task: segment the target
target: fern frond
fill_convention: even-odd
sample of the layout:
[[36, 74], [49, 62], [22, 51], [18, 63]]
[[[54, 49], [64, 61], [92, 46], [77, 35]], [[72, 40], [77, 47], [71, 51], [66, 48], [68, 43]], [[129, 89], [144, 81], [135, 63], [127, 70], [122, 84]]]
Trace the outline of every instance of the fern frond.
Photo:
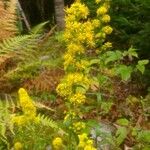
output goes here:
[[1, 55], [5, 56], [9, 54], [14, 54], [18, 56], [19, 58], [20, 59], [25, 60], [23, 59], [29, 58], [33, 58], [36, 56], [32, 53], [36, 52], [34, 51], [37, 46], [37, 44], [40, 39], [40, 35], [38, 34], [31, 34], [33, 35], [29, 35], [17, 36], [12, 38], [6, 39], [1, 43], [0, 44], [0, 55]]
[[4, 141], [6, 142], [7, 141], [7, 137], [6, 134], [8, 130], [13, 134], [14, 134], [13, 129], [13, 123], [9, 120], [11, 120], [11, 112], [9, 110], [11, 106], [12, 101], [10, 104], [7, 98], [5, 103], [1, 101], [0, 102], [0, 138]]
[[7, 2], [7, 7], [5, 7], [4, 2], [5, 1], [0, 0], [0, 43], [3, 40], [13, 36], [18, 32], [18, 30], [16, 26], [17, 18], [16, 13], [17, 1], [15, 0], [11, 0]]
[[51, 119], [48, 117], [44, 115], [40, 114], [39, 113], [37, 117], [41, 120], [39, 121], [41, 121], [42, 125], [53, 128], [54, 129], [59, 129], [59, 128], [56, 122]]
[[32, 28], [31, 33], [32, 34], [38, 34], [43, 32], [43, 27], [50, 21], [45, 21], [47, 22], [43, 22], [39, 24]]
[[0, 42], [0, 55], [14, 54], [18, 56], [20, 60], [21, 58], [22, 60], [28, 58], [32, 59], [35, 58], [35, 52], [34, 50], [40, 45], [37, 45], [41, 42], [44, 35], [44, 34], [40, 33], [43, 31], [44, 27], [48, 22], [44, 22], [36, 26], [32, 29], [30, 34], [28, 35], [23, 35], [10, 38], [5, 39], [1, 44]]

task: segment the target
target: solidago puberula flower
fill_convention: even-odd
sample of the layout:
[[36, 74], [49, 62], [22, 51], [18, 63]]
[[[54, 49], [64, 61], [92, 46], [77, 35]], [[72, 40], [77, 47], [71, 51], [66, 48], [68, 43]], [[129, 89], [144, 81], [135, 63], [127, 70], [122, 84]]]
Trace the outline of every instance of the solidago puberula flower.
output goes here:
[[83, 148], [85, 150], [96, 150], [96, 148], [94, 148], [93, 144], [94, 146], [93, 141], [94, 140], [89, 139], [87, 134], [85, 133], [83, 133], [79, 135], [78, 134], [79, 140], [78, 148]]
[[111, 34], [113, 30], [111, 26], [107, 25], [108, 26], [103, 27], [102, 31], [107, 34]]
[[110, 22], [110, 18], [111, 19], [109, 15], [105, 14], [107, 15], [102, 16], [102, 20], [101, 18], [102, 22], [106, 23]]
[[73, 123], [73, 128], [76, 133], [80, 133], [81, 131], [81, 130], [85, 129], [86, 126], [84, 122], [81, 121]]
[[101, 0], [97, 0], [95, 1], [97, 4], [101, 2]]
[[84, 94], [80, 93], [78, 93], [74, 94], [70, 99], [70, 102], [76, 105], [76, 104], [79, 105], [85, 103], [86, 97]]
[[60, 137], [56, 137], [53, 141], [52, 144], [54, 149], [57, 150], [62, 150], [63, 145], [63, 141], [62, 140]]
[[20, 88], [18, 92], [19, 94], [20, 104], [22, 108], [22, 110], [24, 114], [24, 115], [28, 115], [29, 117], [34, 118], [36, 115], [36, 108], [33, 103], [31, 99], [25, 89], [21, 88]]
[[14, 145], [14, 150], [22, 150], [23, 149], [23, 145], [19, 142], [16, 142]]
[[72, 88], [70, 83], [69, 85], [66, 81], [66, 83], [64, 82], [59, 84], [58, 85], [56, 89], [57, 92], [60, 96], [65, 97], [70, 96], [72, 93]]
[[102, 45], [102, 50], [107, 50], [108, 48], [112, 48], [112, 43], [111, 42], [107, 42]]
[[70, 14], [71, 15], [75, 16], [77, 19], [86, 18], [87, 18], [88, 14], [89, 14], [89, 10], [88, 9], [85, 5], [80, 3], [81, 2], [76, 2], [74, 3], [73, 3], [71, 7], [66, 9], [66, 12], [69, 18]]
[[104, 6], [102, 6], [97, 9], [97, 13], [98, 17], [99, 15], [103, 15], [107, 13], [108, 12], [108, 8]]
[[33, 103], [31, 99], [25, 89], [21, 88], [20, 88], [18, 92], [19, 94], [19, 99], [20, 105], [22, 109], [23, 115], [18, 116], [14, 116], [12, 119], [12, 121], [18, 125], [19, 126], [24, 125], [29, 122], [31, 121], [32, 123], [32, 121], [36, 123], [40, 121], [39, 120], [37, 116], [36, 118], [36, 108]]

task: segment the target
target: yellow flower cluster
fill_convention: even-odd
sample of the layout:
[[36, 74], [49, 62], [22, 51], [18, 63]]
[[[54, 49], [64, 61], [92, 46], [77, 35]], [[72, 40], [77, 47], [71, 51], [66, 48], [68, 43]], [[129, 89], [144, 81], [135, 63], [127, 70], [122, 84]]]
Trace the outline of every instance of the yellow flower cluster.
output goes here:
[[76, 122], [74, 123], [73, 124], [73, 128], [76, 133], [82, 132], [80, 131], [86, 128], [84, 127], [86, 127], [84, 122]]
[[[64, 37], [67, 43], [69, 43], [67, 47], [69, 47], [66, 49], [69, 49], [68, 52], [71, 56], [72, 52], [73, 54], [77, 53], [75, 52], [82, 53], [84, 49], [83, 48], [82, 44], [84, 44], [84, 43], [92, 47], [95, 45], [94, 38], [94, 27], [91, 21], [86, 21], [80, 22], [81, 19], [83, 19], [83, 20], [87, 18], [89, 12], [87, 7], [79, 2], [75, 2], [70, 8], [66, 9], [66, 12], [67, 14], [65, 18], [66, 25], [66, 29], [64, 35]], [[72, 48], [73, 45], [73, 50]], [[81, 49], [79, 48], [82, 47]], [[66, 58], [65, 60], [67, 60]]]
[[107, 15], [102, 16], [102, 20], [101, 18], [102, 22], [106, 23], [110, 22], [110, 18], [111, 19], [109, 15], [105, 14]]
[[69, 120], [70, 118], [75, 119], [76, 115], [76, 113], [75, 112], [71, 110], [71, 111], [66, 114], [64, 118], [64, 122]]
[[100, 27], [101, 24], [99, 19], [93, 19], [92, 22], [92, 24], [95, 28]]
[[106, 14], [108, 11], [108, 9], [104, 6], [102, 6], [97, 9], [97, 14], [98, 16]]
[[65, 81], [69, 84], [73, 85], [74, 84], [81, 84], [81, 83], [86, 85], [90, 84], [90, 80], [86, 77], [88, 76], [86, 76], [82, 73], [78, 72], [73, 72], [75, 73], [69, 73], [66, 77]]
[[[107, 25], [104, 25], [108, 23], [109, 23], [111, 19], [109, 15], [107, 14], [109, 10], [110, 4], [109, 6], [109, 1], [104, 0], [100, 7], [97, 10], [97, 17], [100, 18], [96, 20], [99, 20], [100, 24], [100, 30], [95, 36], [95, 38], [101, 40], [101, 44], [102, 48], [101, 46], [100, 50], [107, 50], [107, 49], [112, 47], [113, 46], [109, 43], [104, 43], [105, 39], [106, 39], [106, 35], [107, 35], [111, 34], [113, 30], [111, 26]], [[96, 2], [97, 4], [103, 1], [96, 0]], [[101, 53], [97, 51], [99, 50], [96, 50], [96, 53]]]
[[60, 85], [59, 83], [56, 89], [57, 92], [60, 96], [68, 98], [73, 94], [73, 86], [78, 85], [83, 85], [87, 87], [88, 87], [88, 86], [90, 83], [90, 81], [87, 77], [86, 75], [85, 77], [83, 73], [76, 72], [74, 73], [69, 73], [64, 79], [62, 83], [61, 81]]
[[89, 64], [90, 66], [89, 61], [85, 60], [81, 60], [80, 62], [76, 62], [76, 68], [79, 70], [86, 70], [89, 66]]
[[74, 18], [79, 20], [82, 18], [87, 18], [88, 14], [89, 14], [89, 10], [88, 9], [85, 5], [80, 3], [81, 2], [76, 1], [78, 2], [73, 3], [71, 7], [67, 9], [65, 10], [67, 11], [65, 11], [69, 18], [70, 15], [76, 17]]
[[79, 105], [84, 104], [86, 99], [85, 95], [84, 95], [80, 93], [78, 93], [74, 94], [70, 99], [70, 102], [74, 104], [75, 105]]
[[24, 113], [24, 115], [28, 115], [29, 117], [34, 118], [36, 115], [36, 108], [33, 103], [31, 99], [25, 89], [21, 88], [20, 88], [18, 92], [19, 94], [20, 104], [22, 108], [22, 110]]
[[93, 145], [93, 140], [89, 139], [86, 133], [83, 133], [79, 135], [78, 134], [79, 140], [78, 148], [86, 150], [96, 150], [96, 149]]
[[56, 89], [57, 92], [60, 96], [65, 97], [70, 96], [72, 93], [72, 88], [70, 84], [64, 82], [59, 84], [58, 85]]
[[14, 116], [12, 119], [12, 121], [18, 125], [19, 126], [24, 125], [29, 122], [32, 121], [36, 123], [39, 121], [37, 117], [36, 116], [36, 108], [33, 103], [31, 99], [28, 95], [28, 94], [25, 89], [21, 88], [20, 88], [18, 93], [19, 93], [20, 106], [21, 106], [23, 113], [23, 115], [18, 116]]
[[108, 48], [112, 48], [112, 43], [111, 42], [107, 42], [102, 45], [102, 50], [107, 50]]
[[62, 150], [63, 145], [63, 141], [62, 140], [60, 137], [56, 137], [53, 141], [52, 144], [54, 149], [57, 150]]
[[97, 4], [101, 2], [101, 0], [97, 0], [95, 1]]
[[106, 27], [103, 27], [102, 31], [107, 34], [111, 34], [113, 30], [112, 27], [108, 26], [104, 26]]
[[71, 54], [72, 55], [84, 53], [84, 47], [82, 45], [78, 44], [78, 45], [74, 43], [69, 43], [69, 45], [67, 47], [67, 53]]
[[14, 145], [14, 150], [22, 150], [23, 149], [23, 145], [19, 142], [16, 142]]

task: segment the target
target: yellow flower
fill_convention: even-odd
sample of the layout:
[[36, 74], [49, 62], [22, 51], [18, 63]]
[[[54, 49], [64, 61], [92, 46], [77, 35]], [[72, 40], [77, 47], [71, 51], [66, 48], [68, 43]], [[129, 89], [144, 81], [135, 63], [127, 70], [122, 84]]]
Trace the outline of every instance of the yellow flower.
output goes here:
[[36, 116], [36, 109], [31, 99], [28, 95], [28, 94], [25, 89], [21, 88], [20, 88], [18, 92], [19, 94], [20, 105], [21, 105], [23, 113], [26, 115], [28, 115], [34, 117]]
[[80, 70], [84, 70], [89, 66], [89, 62], [86, 60], [81, 60], [81, 61], [76, 63], [76, 67]]
[[89, 13], [89, 10], [88, 9], [85, 5], [80, 3], [81, 2], [76, 2], [72, 4], [70, 8], [68, 8], [65, 10], [67, 15], [69, 15], [66, 17], [70, 17], [70, 15], [73, 15], [78, 18], [82, 19], [83, 18], [84, 19], [85, 17], [86, 19]]
[[111, 34], [113, 30], [111, 26], [105, 26], [102, 30], [103, 32], [107, 34]]
[[112, 43], [111, 42], [107, 42], [103, 44], [105, 45], [102, 46], [102, 50], [107, 50], [108, 48], [112, 48]]
[[92, 21], [92, 25], [97, 28], [98, 27], [100, 27], [100, 21], [97, 19], [95, 19]]
[[52, 143], [53, 147], [55, 148], [53, 149], [59, 150], [60, 149], [61, 150], [63, 145], [63, 142], [61, 138], [59, 137], [58, 137], [54, 139]]
[[84, 77], [82, 73], [74, 72], [76, 73], [71, 73], [67, 75], [66, 79], [66, 83], [67, 82], [71, 84], [76, 84], [82, 82]]
[[86, 133], [83, 133], [77, 136], [79, 137], [79, 142], [78, 147], [80, 148], [84, 148], [86, 144], [86, 142], [88, 139], [88, 137]]
[[22, 144], [20, 142], [16, 142], [14, 145], [14, 150], [22, 150], [23, 148]]
[[76, 113], [72, 111], [69, 112], [69, 114], [68, 112], [64, 118], [64, 122], [71, 118], [74, 119], [76, 117]]
[[81, 133], [83, 134], [78, 135], [79, 139], [79, 143], [78, 146], [79, 148], [83, 148], [85, 150], [96, 150], [96, 148], [94, 148], [93, 144], [93, 140], [88, 139], [88, 137], [86, 133]]
[[73, 124], [74, 130], [78, 133], [79, 132], [84, 129], [85, 129], [85, 123], [83, 122], [76, 122], [74, 123]]
[[101, 0], [97, 0], [95, 1], [97, 4], [101, 2]]
[[101, 7], [97, 9], [97, 15], [100, 16], [98, 15], [103, 15], [107, 13], [108, 11], [108, 9], [106, 7], [102, 6]]
[[12, 122], [17, 124], [19, 126], [25, 125], [26, 123], [26, 117], [22, 115], [23, 116], [15, 116], [12, 118]]
[[108, 15], [104, 15], [101, 20], [102, 20], [102, 22], [106, 23], [110, 22], [110, 16]]
[[76, 104], [81, 104], [85, 103], [85, 99], [86, 99], [85, 95], [84, 95], [80, 93], [78, 93], [74, 94], [70, 99], [70, 102]]
[[67, 47], [68, 52], [66, 53], [69, 53], [71, 55], [75, 55], [77, 52], [79, 54], [84, 52], [84, 50], [83, 46], [78, 44], [72, 43], [70, 43]]
[[91, 145], [86, 145], [84, 148], [84, 150], [96, 150], [96, 148], [95, 148]]
[[64, 64], [64, 69], [66, 70], [69, 65], [73, 64], [75, 60], [73, 55], [72, 55], [68, 53], [67, 52], [64, 56], [64, 61], [65, 59]]
[[72, 91], [71, 85], [66, 83], [62, 83], [58, 84], [58, 85], [56, 89], [57, 93], [61, 96], [63, 97], [71, 95]]

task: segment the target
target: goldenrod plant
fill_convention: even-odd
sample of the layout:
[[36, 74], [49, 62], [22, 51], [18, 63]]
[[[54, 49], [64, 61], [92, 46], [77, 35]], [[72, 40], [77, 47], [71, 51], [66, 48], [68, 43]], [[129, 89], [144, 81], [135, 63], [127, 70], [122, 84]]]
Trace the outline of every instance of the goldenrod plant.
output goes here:
[[[60, 32], [63, 36], [57, 34], [57, 38], [63, 43], [66, 50], [63, 56], [63, 77], [57, 86], [56, 91], [58, 95], [53, 97], [56, 101], [58, 109], [62, 106], [61, 119], [56, 117], [58, 112], [53, 111], [48, 105], [44, 107], [48, 108], [46, 112], [42, 113], [36, 102], [29, 95], [26, 89], [20, 88], [18, 92], [19, 96], [19, 100], [13, 112], [7, 112], [5, 113], [1, 107], [2, 116], [0, 113], [0, 138], [1, 136], [0, 144], [5, 146], [5, 149], [10, 148], [17, 150], [43, 150], [47, 149], [58, 150], [93, 150], [100, 149], [107, 144], [110, 150], [120, 150], [125, 145], [128, 139], [133, 139], [135, 145], [132, 147], [144, 148], [149, 146], [149, 131], [139, 128], [142, 118], [146, 118], [148, 121], [147, 112], [148, 114], [147, 100], [149, 97], [143, 100], [130, 96], [119, 101], [116, 96], [115, 89], [116, 88], [113, 84], [116, 80], [125, 85], [132, 80], [132, 75], [140, 73], [144, 74], [145, 69], [145, 65], [150, 62], [147, 60], [141, 60], [137, 61], [138, 55], [136, 51], [132, 46], [127, 50], [123, 52], [119, 50], [110, 50], [113, 48], [113, 44], [107, 38], [114, 30], [110, 24], [111, 18], [109, 14], [111, 0], [96, 0], [94, 4], [98, 7], [95, 11], [96, 16], [93, 18], [90, 17], [90, 10], [82, 1], [76, 0], [70, 7], [65, 8], [65, 22], [66, 24], [64, 32]], [[7, 38], [2, 45], [4, 51], [0, 51], [1, 54], [6, 52], [8, 47], [10, 46], [10, 50], [14, 54], [23, 56], [23, 51], [16, 50], [11, 48], [14, 45]], [[48, 80], [47, 74], [43, 74], [41, 78], [37, 78], [34, 82], [34, 85], [47, 90], [48, 93], [49, 90], [45, 84], [50, 82], [44, 82], [44, 87], [41, 83], [40, 79], [45, 81]], [[25, 69], [34, 71], [43, 63], [44, 59], [50, 59], [45, 57], [35, 63], [37, 64], [25, 67]], [[138, 121], [135, 123], [134, 111], [130, 112], [130, 108], [134, 110], [138, 107], [140, 109]], [[105, 123], [104, 124], [104, 130], [102, 126], [103, 120], [107, 121], [113, 129], [109, 132]], [[33, 36], [39, 35], [36, 28], [32, 34]], [[20, 47], [22, 41], [18, 41], [16, 45]], [[6, 118], [5, 120], [4, 114], [10, 120], [10, 124]], [[115, 103], [121, 107], [121, 110], [117, 108]], [[28, 47], [28, 42], [24, 44]], [[26, 50], [27, 54], [31, 51]], [[44, 72], [42, 67], [40, 71]], [[52, 110], [52, 114], [48, 110]], [[8, 126], [7, 131], [5, 126]]]
[[51, 145], [52, 137], [59, 132], [63, 132], [59, 127], [56, 122], [51, 119], [48, 116], [41, 114], [38, 113], [37, 110], [35, 103], [30, 97], [27, 92], [24, 88], [20, 88], [18, 92], [19, 96], [19, 100], [18, 104], [21, 112], [19, 113], [13, 114], [10, 121], [12, 122], [14, 126], [13, 130], [15, 134], [11, 137], [13, 137], [13, 148], [17, 150], [24, 149], [44, 149], [47, 147], [45, 146]]
[[[88, 149], [95, 150], [94, 141], [90, 137], [86, 131], [87, 126], [83, 119], [84, 113], [83, 108], [87, 102], [88, 98], [86, 94], [90, 87], [93, 82], [90, 73], [90, 66], [91, 61], [88, 57], [88, 50], [91, 49], [94, 51], [91, 53], [95, 53], [94, 50], [99, 42], [102, 49], [106, 49], [111, 47], [111, 43], [104, 43], [107, 34], [111, 34], [113, 30], [107, 23], [110, 21], [110, 17], [107, 13], [109, 9], [109, 1], [102, 2], [97, 10], [97, 18], [92, 20], [89, 19], [88, 16], [90, 12], [86, 5], [77, 0], [71, 7], [66, 9], [66, 16], [65, 18], [66, 26], [64, 34], [64, 38], [67, 46], [67, 51], [64, 56], [64, 69], [66, 74], [61, 83], [57, 87], [57, 92], [60, 96], [64, 97], [68, 111], [64, 118], [64, 123], [68, 129], [69, 136], [73, 141], [74, 134], [76, 134], [79, 140], [79, 144], [76, 140], [76, 144], [79, 149]], [[71, 149], [75, 146], [70, 142], [67, 147]], [[96, 1], [97, 5], [101, 1]]]

